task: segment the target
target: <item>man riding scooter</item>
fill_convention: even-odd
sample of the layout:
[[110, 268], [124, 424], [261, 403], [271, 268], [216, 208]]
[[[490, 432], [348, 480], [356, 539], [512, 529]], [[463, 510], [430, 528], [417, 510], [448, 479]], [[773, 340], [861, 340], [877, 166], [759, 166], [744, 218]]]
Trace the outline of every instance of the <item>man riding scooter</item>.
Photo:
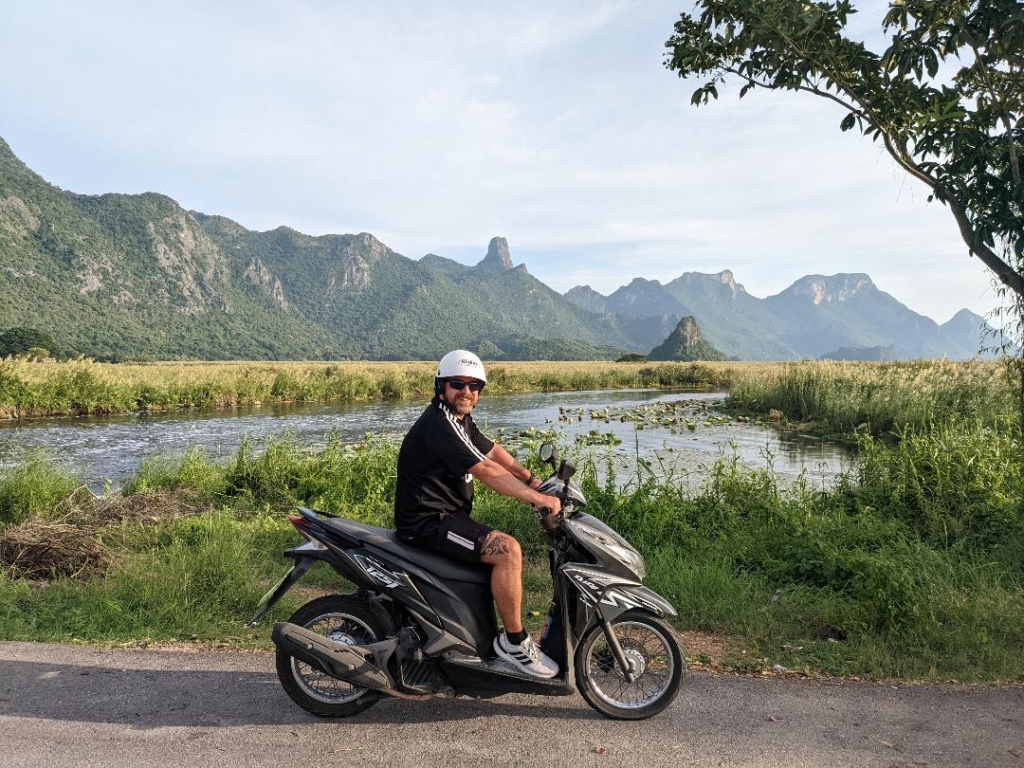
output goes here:
[[558, 674], [558, 665], [544, 654], [522, 626], [522, 552], [519, 542], [511, 536], [471, 519], [475, 478], [497, 492], [529, 503], [545, 514], [559, 514], [561, 507], [560, 499], [533, 490], [542, 483], [501, 446], [480, 433], [471, 416], [487, 380], [483, 364], [474, 353], [456, 349], [440, 359], [435, 378], [435, 397], [404, 438], [399, 455], [395, 510], [398, 538], [417, 547], [470, 563], [484, 563], [491, 566], [491, 589], [505, 629], [494, 639], [494, 653], [526, 673], [548, 679]]

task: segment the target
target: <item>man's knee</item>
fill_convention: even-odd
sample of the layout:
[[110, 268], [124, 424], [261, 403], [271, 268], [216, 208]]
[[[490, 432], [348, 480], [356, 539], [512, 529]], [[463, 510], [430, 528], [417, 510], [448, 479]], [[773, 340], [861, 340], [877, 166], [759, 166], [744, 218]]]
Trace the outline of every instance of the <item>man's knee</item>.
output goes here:
[[519, 542], [513, 537], [499, 531], [493, 531], [487, 536], [481, 549], [481, 557], [491, 561], [502, 561], [519, 564], [522, 559], [522, 552]]

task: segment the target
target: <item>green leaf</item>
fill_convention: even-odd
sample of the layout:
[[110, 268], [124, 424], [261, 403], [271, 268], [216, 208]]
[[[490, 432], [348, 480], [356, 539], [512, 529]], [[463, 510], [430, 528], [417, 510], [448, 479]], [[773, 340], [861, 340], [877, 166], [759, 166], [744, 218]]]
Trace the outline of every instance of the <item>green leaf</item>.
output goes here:
[[855, 126], [856, 122], [856, 117], [854, 113], [849, 113], [851, 114], [846, 115], [840, 124], [841, 130], [845, 132], [851, 129]]

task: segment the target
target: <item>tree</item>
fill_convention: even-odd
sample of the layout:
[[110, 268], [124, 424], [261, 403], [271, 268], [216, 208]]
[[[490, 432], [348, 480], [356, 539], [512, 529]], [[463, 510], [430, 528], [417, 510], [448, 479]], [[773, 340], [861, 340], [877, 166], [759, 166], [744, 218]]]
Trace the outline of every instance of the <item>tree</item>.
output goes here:
[[31, 328], [16, 327], [0, 332], [0, 357], [23, 354], [31, 352], [37, 357], [41, 351], [49, 351], [47, 355], [52, 354], [57, 357], [63, 357], [63, 352], [51, 336], [45, 333]]
[[930, 201], [934, 198], [950, 208], [967, 248], [989, 268], [1011, 294], [1017, 323], [1024, 323], [1024, 129], [1024, 8], [1018, 0], [893, 0], [881, 26], [889, 37], [889, 48], [879, 55], [845, 34], [849, 17], [856, 12], [849, 1], [811, 3], [803, 0], [698, 0], [697, 15], [682, 15], [669, 42], [666, 66], [680, 75], [706, 78], [690, 99], [696, 106], [718, 97], [718, 86], [730, 76], [741, 81], [740, 98], [754, 88], [797, 90], [830, 100], [847, 111], [839, 126], [844, 132], [855, 127], [883, 145], [898, 165], [931, 188]]

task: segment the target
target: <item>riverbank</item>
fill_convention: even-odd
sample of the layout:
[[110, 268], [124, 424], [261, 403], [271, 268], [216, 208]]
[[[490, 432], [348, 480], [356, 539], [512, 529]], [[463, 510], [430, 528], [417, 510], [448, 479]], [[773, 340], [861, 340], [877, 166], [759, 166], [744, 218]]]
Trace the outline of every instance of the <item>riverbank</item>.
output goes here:
[[[879, 363], [848, 363], [827, 361], [771, 362], [634, 363], [534, 361], [494, 363], [488, 365], [488, 394], [634, 388], [674, 388], [730, 390], [735, 411], [776, 416], [809, 430], [847, 434], [863, 423], [872, 424], [877, 434], [899, 423], [925, 424], [931, 419], [972, 409], [995, 413], [1008, 411], [1009, 392], [1000, 364], [988, 362], [914, 361]], [[328, 363], [282, 362], [173, 362], [138, 364], [111, 364], [82, 361], [50, 363], [0, 360], [0, 419], [66, 415], [91, 415], [195, 409], [225, 409], [259, 404], [374, 401], [429, 397], [433, 391], [433, 362], [350, 362]], [[910, 421], [899, 421], [904, 412]]]
[[[186, 409], [220, 409], [274, 403], [349, 402], [431, 397], [435, 362], [349, 362], [327, 363], [283, 362], [176, 362], [141, 364], [112, 364], [83, 361], [44, 363], [7, 360], [0, 362], [0, 418], [23, 418], [64, 415], [93, 415]], [[662, 387], [701, 389], [724, 389], [733, 379], [734, 365], [742, 365], [752, 369], [766, 364], [650, 364], [598, 362], [507, 362], [488, 365], [488, 393], [498, 394], [527, 392]]]

